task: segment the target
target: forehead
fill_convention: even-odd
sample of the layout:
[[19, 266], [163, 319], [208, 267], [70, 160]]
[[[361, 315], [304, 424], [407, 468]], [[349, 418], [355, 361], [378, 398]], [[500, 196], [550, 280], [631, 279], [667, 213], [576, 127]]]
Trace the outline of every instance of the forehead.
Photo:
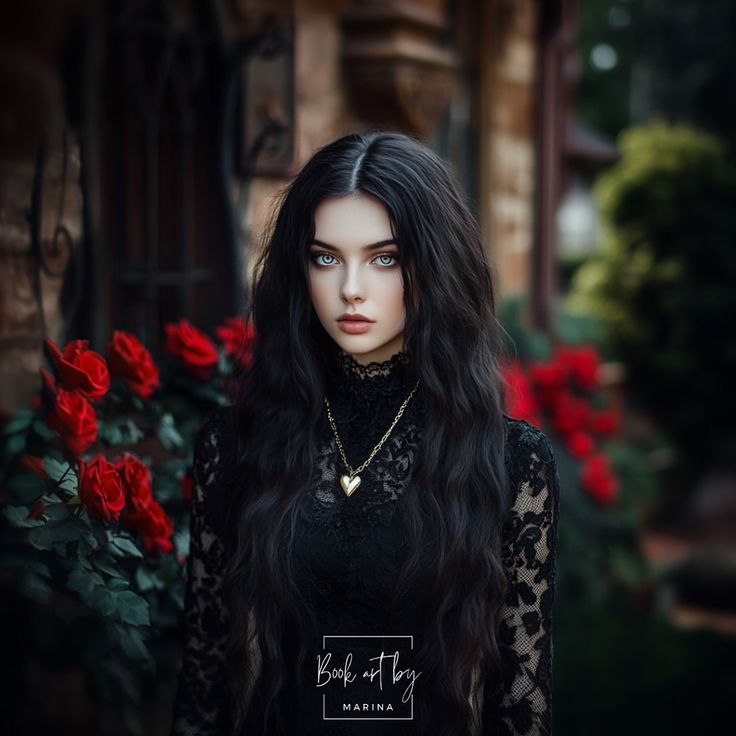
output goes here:
[[361, 193], [357, 193], [349, 196], [328, 198], [319, 203], [315, 211], [315, 238], [330, 244], [346, 246], [377, 242], [392, 237], [391, 221], [384, 205], [374, 197]]

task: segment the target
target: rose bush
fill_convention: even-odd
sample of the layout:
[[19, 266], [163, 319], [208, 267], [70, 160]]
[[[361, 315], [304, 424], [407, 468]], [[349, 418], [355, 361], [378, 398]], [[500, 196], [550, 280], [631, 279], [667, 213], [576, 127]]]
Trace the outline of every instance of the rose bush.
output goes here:
[[[134, 334], [113, 330], [104, 355], [89, 349], [87, 340], [73, 340], [61, 349], [50, 338], [43, 341], [50, 368], [41, 368], [41, 387], [31, 406], [18, 412], [4, 425], [0, 450], [3, 471], [0, 480], [0, 503], [5, 523], [0, 526], [0, 594], [26, 612], [21, 619], [46, 631], [34, 654], [84, 671], [93, 697], [121, 711], [132, 732], [140, 728], [140, 698], [150, 683], [145, 677], [173, 677], [177, 665], [171, 649], [178, 646], [189, 538], [189, 506], [193, 493], [192, 452], [194, 437], [204, 417], [214, 406], [227, 403], [234, 371], [248, 362], [253, 329], [240, 318], [230, 318], [217, 328], [215, 341], [185, 320], [166, 326], [165, 352], [158, 364]], [[75, 621], [84, 622], [84, 644], [74, 644]]]
[[605, 365], [602, 351], [607, 345], [597, 323], [558, 312], [555, 316], [555, 329], [551, 335], [531, 329], [527, 326], [528, 303], [523, 299], [508, 298], [501, 306], [501, 319], [507, 339], [506, 358], [502, 365], [506, 397], [506, 414], [523, 419], [545, 431], [553, 445], [561, 483], [560, 548], [559, 581], [562, 596], [605, 600], [619, 587], [634, 594], [638, 586], [646, 585], [653, 576], [639, 550], [640, 517], [653, 498], [656, 486], [655, 477], [644, 452], [627, 440], [622, 403], [612, 404], [601, 380]]
[[607, 407], [595, 409], [592, 403], [595, 393], [601, 389], [598, 380], [601, 361], [596, 346], [589, 344], [577, 346], [557, 344], [548, 360], [530, 360], [526, 371], [519, 360], [510, 361], [504, 365], [504, 375], [507, 385], [507, 410], [510, 415], [524, 419], [541, 428], [550, 429], [553, 435], [581, 465], [579, 479], [584, 490], [602, 506], [608, 506], [617, 502], [618, 480], [598, 443], [602, 439], [612, 436], [620, 426], [621, 418], [618, 409]]

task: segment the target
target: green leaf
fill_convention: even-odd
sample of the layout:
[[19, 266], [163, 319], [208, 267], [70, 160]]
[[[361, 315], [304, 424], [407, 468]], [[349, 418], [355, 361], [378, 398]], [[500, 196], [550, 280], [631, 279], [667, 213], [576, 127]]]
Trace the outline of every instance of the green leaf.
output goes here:
[[51, 479], [56, 483], [58, 489], [62, 489], [75, 495], [78, 491], [78, 480], [76, 472], [67, 462], [58, 460], [47, 456], [44, 460], [44, 469]]
[[179, 501], [182, 496], [181, 486], [178, 479], [167, 474], [158, 473], [154, 478], [153, 491], [158, 501], [164, 504], [171, 501]]
[[135, 558], [142, 558], [143, 554], [133, 541], [132, 539], [126, 537], [113, 535], [111, 541], [112, 543], [109, 548], [110, 552], [115, 555], [121, 557], [131, 556]]
[[29, 572], [21, 577], [19, 586], [21, 593], [27, 597], [42, 603], [47, 603], [51, 592], [50, 586], [40, 577], [32, 572]]
[[33, 427], [34, 431], [44, 439], [50, 439], [56, 437], [57, 435], [55, 431], [49, 428], [45, 421], [41, 418], [37, 418], [33, 423]]
[[154, 573], [150, 570], [144, 567], [140, 567], [136, 570], [135, 577], [135, 581], [138, 588], [141, 592], [146, 592], [152, 590], [161, 590], [165, 588], [164, 582]]
[[94, 551], [99, 548], [94, 535], [91, 531], [82, 535], [79, 540], [79, 544], [78, 553], [81, 559], [86, 559]]
[[56, 482], [70, 471], [70, 466], [68, 462], [58, 460], [47, 456], [44, 460], [44, 469], [50, 479]]
[[117, 597], [119, 610], [118, 615], [123, 622], [135, 625], [149, 625], [150, 623], [148, 603], [144, 599], [133, 592], [128, 590], [120, 593]]
[[6, 486], [8, 490], [19, 503], [24, 504], [29, 504], [42, 495], [46, 487], [46, 480], [36, 474], [24, 471], [11, 476]]
[[172, 600], [176, 606], [178, 611], [183, 611], [184, 607], [184, 591], [180, 589], [176, 588], [172, 588], [169, 592], [170, 596]]
[[94, 592], [94, 600], [93, 607], [97, 609], [102, 615], [107, 617], [115, 614], [118, 609], [118, 604], [117, 597], [114, 592], [98, 588]]
[[184, 440], [176, 428], [173, 416], [169, 412], [162, 416], [158, 431], [158, 437], [166, 449], [171, 450], [176, 450], [184, 447]]
[[93, 557], [92, 560], [95, 567], [100, 571], [105, 573], [111, 577], [117, 577], [119, 578], [124, 577], [124, 573], [117, 565], [116, 561], [110, 556], [106, 554], [98, 554]]
[[44, 514], [48, 517], [50, 521], [59, 521], [70, 516], [69, 507], [64, 503], [53, 503], [45, 506], [44, 510]]
[[37, 574], [43, 577], [50, 578], [51, 574], [49, 567], [45, 564], [39, 561], [35, 560], [26, 560], [25, 565], [31, 570]]
[[154, 589], [155, 585], [152, 573], [144, 567], [139, 567], [135, 573], [135, 581], [138, 588], [141, 592], [146, 592]]
[[56, 543], [64, 543], [79, 539], [89, 528], [86, 522], [83, 521], [78, 517], [71, 516], [58, 522], [49, 522], [41, 526], [34, 528], [30, 533], [29, 538], [32, 545], [38, 549], [47, 550], [53, 549]]
[[137, 628], [128, 626], [119, 625], [115, 627], [118, 640], [123, 650], [130, 659], [137, 660], [148, 660], [151, 655], [144, 642], [141, 630]]
[[25, 430], [30, 426], [33, 419], [34, 413], [31, 409], [21, 409], [16, 411], [12, 418], [7, 423], [4, 428], [3, 435], [8, 435]]
[[99, 428], [98, 433], [101, 439], [112, 445], [129, 444], [136, 444], [144, 435], [138, 426], [131, 417], [122, 416], [99, 422]]
[[38, 527], [46, 524], [42, 519], [30, 519], [28, 518], [29, 509], [24, 506], [8, 506], [3, 509], [3, 513], [14, 526], [22, 528]]
[[15, 434], [9, 436], [6, 441], [6, 450], [9, 455], [17, 455], [22, 453], [25, 451], [27, 443], [27, 435], [23, 434]]
[[190, 546], [190, 532], [188, 528], [185, 528], [174, 532], [173, 541], [174, 549], [177, 555], [181, 555], [186, 558], [189, 554]]
[[129, 582], [121, 577], [116, 577], [109, 580], [107, 584], [108, 590], [112, 592], [119, 592], [125, 590], [129, 588]]
[[98, 573], [90, 572], [81, 568], [75, 568], [70, 574], [67, 580], [67, 588], [80, 593], [88, 604], [96, 587], [104, 587], [104, 580]]

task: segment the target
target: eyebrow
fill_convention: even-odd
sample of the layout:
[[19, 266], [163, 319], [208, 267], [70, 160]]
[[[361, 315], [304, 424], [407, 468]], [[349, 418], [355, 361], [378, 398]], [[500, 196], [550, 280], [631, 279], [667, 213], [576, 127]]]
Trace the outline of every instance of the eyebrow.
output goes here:
[[[390, 245], [397, 245], [395, 239], [391, 238], [363, 246], [361, 250], [370, 251]], [[316, 245], [339, 252], [339, 248], [315, 238], [309, 245]]]

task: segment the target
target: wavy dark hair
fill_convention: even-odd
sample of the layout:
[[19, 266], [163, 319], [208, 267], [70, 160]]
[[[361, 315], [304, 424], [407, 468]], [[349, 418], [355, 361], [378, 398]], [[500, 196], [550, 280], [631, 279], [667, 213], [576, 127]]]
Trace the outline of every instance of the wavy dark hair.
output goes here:
[[[228, 678], [235, 733], [285, 733], [284, 705], [279, 698], [306, 658], [304, 641], [316, 631], [313, 611], [294, 583], [292, 548], [299, 504], [312, 473], [325, 390], [338, 368], [338, 348], [324, 330], [312, 306], [308, 290], [308, 247], [314, 236], [314, 210], [322, 200], [360, 192], [374, 197], [386, 207], [400, 254], [406, 311], [404, 346], [422, 383], [426, 423], [406, 493], [404, 521], [412, 552], [404, 562], [392, 598], [395, 605], [418, 567], [422, 534], [433, 540], [433, 603], [417, 657], [434, 709], [423, 733], [464, 735], [474, 723], [469, 697], [501, 659], [495, 631], [507, 584], [500, 558], [502, 524], [510, 504], [504, 460], [503, 387], [499, 366], [501, 343], [495, 312], [492, 271], [484, 252], [479, 230], [447, 165], [423, 143], [398, 132], [370, 131], [349, 134], [315, 152], [281, 195], [255, 269], [247, 315], [254, 323], [256, 336], [252, 364], [242, 377], [238, 406], [240, 448], [231, 490], [223, 496], [229, 553], [225, 580], [232, 622], [228, 652]], [[285, 661], [285, 647], [297, 644], [296, 661]], [[256, 665], [261, 673], [249, 700], [247, 695]], [[254, 662], [253, 642], [257, 642], [258, 664]]]

